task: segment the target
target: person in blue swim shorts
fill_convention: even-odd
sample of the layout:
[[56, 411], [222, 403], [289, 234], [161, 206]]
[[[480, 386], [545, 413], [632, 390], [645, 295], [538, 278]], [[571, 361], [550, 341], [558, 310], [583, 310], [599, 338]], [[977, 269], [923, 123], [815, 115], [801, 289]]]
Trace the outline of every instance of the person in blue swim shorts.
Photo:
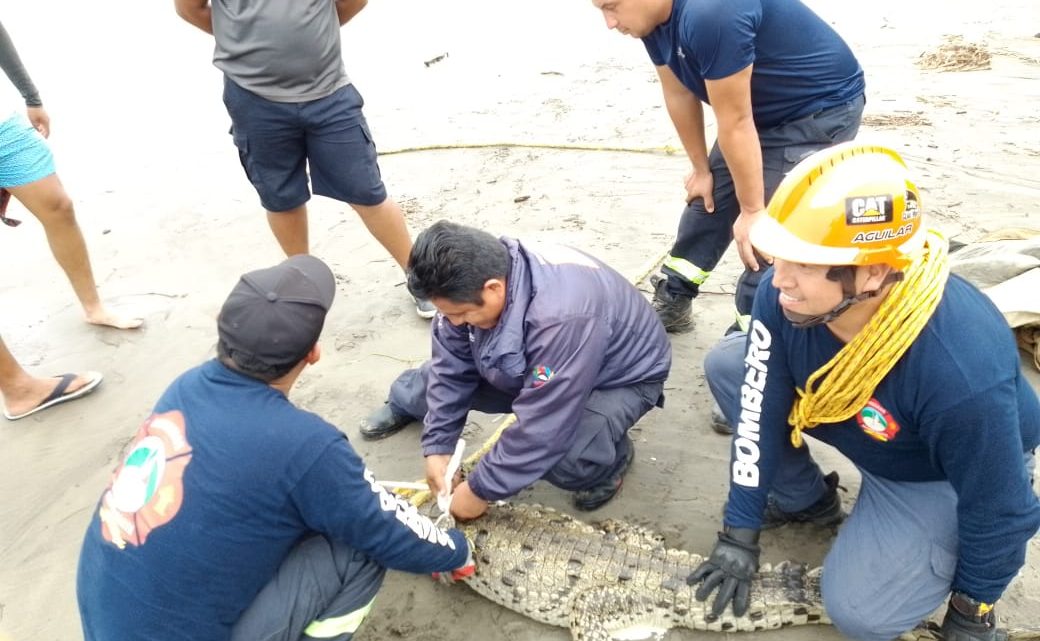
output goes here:
[[[12, 196], [41, 222], [54, 256], [68, 278], [89, 323], [123, 329], [139, 328], [143, 320], [113, 313], [102, 303], [97, 290], [85, 241], [76, 220], [73, 204], [56, 173], [54, 159], [45, 140], [50, 131], [50, 120], [34, 84], [25, 69], [6, 29], [0, 23], [0, 66], [25, 100], [26, 114], [13, 113], [0, 119], [0, 222], [14, 228], [21, 222], [7, 215], [7, 207]], [[3, 415], [10, 420], [26, 417], [45, 408], [82, 396], [94, 390], [101, 382], [101, 374], [94, 372], [39, 378], [31, 375], [20, 366], [0, 340], [0, 392], [3, 396]]]

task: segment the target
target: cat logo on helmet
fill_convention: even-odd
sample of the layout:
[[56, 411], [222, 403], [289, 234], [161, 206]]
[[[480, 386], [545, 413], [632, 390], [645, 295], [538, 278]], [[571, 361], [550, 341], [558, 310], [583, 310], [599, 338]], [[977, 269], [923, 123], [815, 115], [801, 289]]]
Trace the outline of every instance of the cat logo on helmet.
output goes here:
[[902, 215], [902, 220], [907, 221], [915, 219], [920, 215], [918, 199], [915, 193], [909, 190], [908, 189], [906, 196], [905, 208]]
[[887, 193], [882, 195], [851, 197], [845, 199], [846, 224], [853, 225], [879, 224], [893, 222], [893, 197]]

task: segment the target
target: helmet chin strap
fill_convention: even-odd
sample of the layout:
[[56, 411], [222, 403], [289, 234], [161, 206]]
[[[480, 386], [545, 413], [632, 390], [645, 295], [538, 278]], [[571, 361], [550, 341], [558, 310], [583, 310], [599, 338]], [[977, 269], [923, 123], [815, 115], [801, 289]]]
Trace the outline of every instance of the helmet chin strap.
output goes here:
[[826, 276], [829, 280], [841, 282], [843, 293], [843, 300], [828, 312], [817, 315], [809, 315], [783, 310], [784, 315], [796, 328], [808, 328], [831, 322], [840, 316], [855, 304], [877, 296], [887, 285], [903, 280], [903, 273], [894, 271], [889, 273], [877, 289], [857, 294], [855, 292], [855, 266], [836, 266], [830, 268]]

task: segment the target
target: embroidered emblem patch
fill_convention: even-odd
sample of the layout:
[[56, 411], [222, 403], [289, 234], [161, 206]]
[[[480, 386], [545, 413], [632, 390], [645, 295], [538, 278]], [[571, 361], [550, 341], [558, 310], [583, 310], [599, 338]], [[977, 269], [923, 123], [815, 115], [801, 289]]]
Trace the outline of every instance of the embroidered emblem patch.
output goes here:
[[178, 410], [151, 416], [139, 429], [134, 441], [122, 463], [113, 474], [108, 488], [102, 498], [99, 511], [103, 537], [120, 549], [125, 549], [126, 545], [141, 546], [153, 530], [166, 524], [176, 516], [183, 502], [183, 475], [192, 457], [192, 448], [186, 437], [184, 417]]
[[867, 405], [855, 416], [859, 426], [867, 435], [881, 442], [888, 442], [893, 440], [900, 430], [900, 426], [891, 414], [875, 398], [871, 398]]
[[546, 384], [554, 375], [554, 371], [550, 368], [546, 366], [538, 366], [532, 369], [532, 385], [534, 388], [538, 388]]

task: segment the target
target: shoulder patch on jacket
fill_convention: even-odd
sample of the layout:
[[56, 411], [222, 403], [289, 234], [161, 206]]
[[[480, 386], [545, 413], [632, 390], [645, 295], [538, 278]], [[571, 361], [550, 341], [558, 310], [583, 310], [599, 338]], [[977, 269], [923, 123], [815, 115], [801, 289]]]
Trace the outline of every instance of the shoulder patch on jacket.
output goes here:
[[538, 388], [544, 385], [554, 376], [554, 372], [549, 366], [540, 365], [533, 368], [531, 373], [532, 379], [532, 387]]

